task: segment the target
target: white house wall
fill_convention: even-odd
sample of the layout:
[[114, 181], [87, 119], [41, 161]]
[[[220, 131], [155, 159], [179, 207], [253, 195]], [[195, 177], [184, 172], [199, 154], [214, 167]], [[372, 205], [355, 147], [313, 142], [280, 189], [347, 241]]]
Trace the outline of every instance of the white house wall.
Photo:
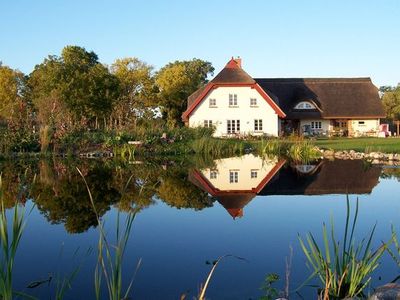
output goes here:
[[[217, 160], [215, 161], [215, 168], [211, 169], [206, 169], [200, 170], [204, 177], [208, 179], [213, 186], [221, 191], [242, 190], [250, 190], [257, 187], [272, 170], [276, 166], [278, 162], [277, 158], [269, 159], [262, 159], [261, 157], [250, 154], [239, 157], [235, 157]], [[230, 171], [234, 171], [238, 173], [238, 182], [230, 182]], [[257, 173], [256, 177], [251, 178], [251, 172], [253, 171]], [[211, 172], [216, 172], [216, 176], [212, 179]]]
[[[305, 119], [307, 120], [300, 120], [300, 129], [302, 133], [305, 125], [309, 125], [312, 131], [318, 132], [325, 133], [333, 129], [333, 126], [331, 126], [331, 121], [326, 119], [317, 119], [309, 120]], [[321, 129], [312, 129], [311, 126], [311, 122], [321, 122]]]
[[[204, 120], [211, 120], [216, 129], [214, 136], [227, 136], [227, 120], [240, 120], [240, 134], [258, 135], [265, 134], [274, 136], [278, 136], [278, 115], [260, 94], [254, 88], [248, 87], [220, 87], [211, 90], [208, 94], [196, 108], [189, 117], [189, 127], [204, 126]], [[263, 129], [261, 132], [254, 132], [254, 120], [262, 119]], [[237, 94], [237, 106], [233, 107], [229, 107], [229, 94]], [[250, 104], [251, 97], [257, 99], [257, 106], [253, 108]], [[216, 107], [210, 107], [209, 102], [210, 98], [216, 99]]]
[[379, 119], [359, 119], [355, 120], [350, 120], [353, 131], [353, 135], [362, 135], [368, 132], [378, 132], [380, 123]]

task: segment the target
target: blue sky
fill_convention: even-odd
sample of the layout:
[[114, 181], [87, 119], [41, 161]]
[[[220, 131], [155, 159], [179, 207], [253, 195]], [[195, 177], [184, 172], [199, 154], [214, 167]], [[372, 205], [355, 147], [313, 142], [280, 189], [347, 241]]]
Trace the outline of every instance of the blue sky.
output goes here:
[[49, 54], [59, 54], [64, 45], [79, 45], [96, 52], [103, 63], [110, 64], [117, 58], [135, 56], [159, 68], [170, 61], [188, 59], [195, 57], [211, 61], [217, 71], [233, 56], [241, 56], [245, 70], [253, 77], [337, 77], [370, 76], [376, 85], [396, 85], [400, 80], [400, 0], [373, 1], [369, 0], [279, 0], [225, 1], [221, 0], [183, 1], [166, 0], [162, 1], [148, 0], [144, 1], [60, 0], [0, 0], [0, 62], [28, 73]]

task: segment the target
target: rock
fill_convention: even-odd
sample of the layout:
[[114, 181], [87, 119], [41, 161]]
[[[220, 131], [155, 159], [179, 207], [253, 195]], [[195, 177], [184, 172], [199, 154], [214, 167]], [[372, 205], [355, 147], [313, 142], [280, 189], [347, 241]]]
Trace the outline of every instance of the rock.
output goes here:
[[400, 299], [400, 284], [390, 283], [383, 286], [377, 288], [373, 294], [367, 299], [371, 300], [395, 300]]
[[333, 152], [335, 151], [329, 150], [325, 150], [323, 153], [324, 157], [333, 157], [335, 153]]

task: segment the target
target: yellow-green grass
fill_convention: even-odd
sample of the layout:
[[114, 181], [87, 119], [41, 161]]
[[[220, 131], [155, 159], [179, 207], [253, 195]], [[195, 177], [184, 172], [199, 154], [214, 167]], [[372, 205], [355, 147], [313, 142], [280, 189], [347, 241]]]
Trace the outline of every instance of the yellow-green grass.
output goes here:
[[329, 139], [318, 139], [313, 142], [316, 146], [322, 149], [343, 150], [353, 150], [361, 152], [375, 152], [396, 153], [400, 153], [400, 138], [333, 138]]

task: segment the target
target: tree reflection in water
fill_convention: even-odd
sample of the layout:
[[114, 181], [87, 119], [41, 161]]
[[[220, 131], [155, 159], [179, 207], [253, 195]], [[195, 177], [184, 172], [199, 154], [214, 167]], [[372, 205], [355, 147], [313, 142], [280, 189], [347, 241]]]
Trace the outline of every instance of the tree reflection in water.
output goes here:
[[[97, 225], [96, 216], [90, 203], [85, 185], [75, 167], [79, 167], [86, 179], [91, 189], [98, 214], [102, 216], [113, 206], [123, 211], [131, 211], [133, 207], [143, 209], [155, 203], [155, 196], [170, 206], [178, 208], [191, 208], [199, 210], [213, 205], [210, 196], [187, 181], [188, 173], [188, 166], [172, 163], [165, 164], [141, 163], [130, 165], [123, 162], [94, 160], [59, 160], [55, 159], [25, 162], [7, 162], [0, 164], [0, 171], [3, 175], [3, 187], [9, 203], [5, 203], [6, 207], [12, 207], [16, 201], [23, 204], [29, 198], [35, 202], [39, 211], [53, 224], [64, 224], [66, 230], [70, 233], [81, 233]], [[128, 178], [132, 175], [132, 180], [127, 184]]]

